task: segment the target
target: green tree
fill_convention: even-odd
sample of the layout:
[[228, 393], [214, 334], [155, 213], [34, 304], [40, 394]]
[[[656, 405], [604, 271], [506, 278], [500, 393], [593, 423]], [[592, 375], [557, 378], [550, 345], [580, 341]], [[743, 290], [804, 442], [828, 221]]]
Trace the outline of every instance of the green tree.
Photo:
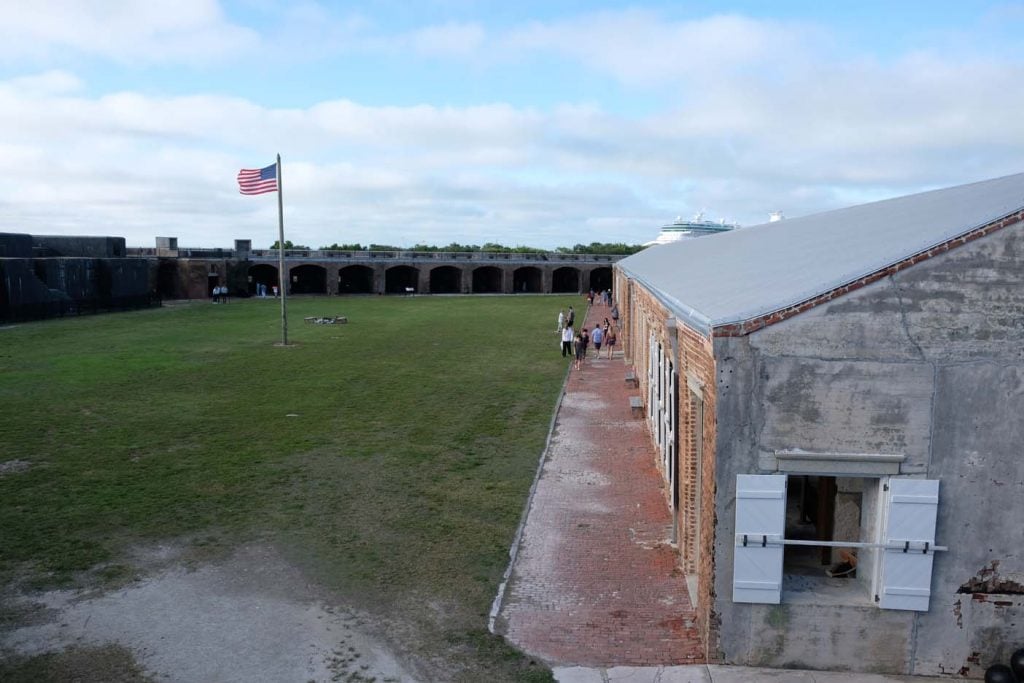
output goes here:
[[[305, 250], [311, 249], [307, 246], [303, 245], [293, 244], [291, 240], [285, 240], [284, 249]], [[279, 249], [280, 241], [281, 240], [277, 240], [271, 245], [270, 249]]]
[[367, 249], [359, 243], [345, 244], [334, 243], [330, 245], [321, 246], [319, 250], [342, 251], [364, 251]]

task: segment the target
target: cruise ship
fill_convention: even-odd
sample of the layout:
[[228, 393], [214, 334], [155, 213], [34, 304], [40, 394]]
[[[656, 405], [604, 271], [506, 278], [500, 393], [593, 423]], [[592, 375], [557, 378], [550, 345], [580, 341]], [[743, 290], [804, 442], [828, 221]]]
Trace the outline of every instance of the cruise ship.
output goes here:
[[724, 221], [716, 222], [705, 220], [703, 212], [696, 215], [692, 220], [685, 220], [681, 217], [677, 217], [673, 223], [661, 227], [658, 237], [654, 240], [643, 245], [648, 246], [670, 243], [677, 241], [730, 231], [740, 227], [738, 224], [731, 224]]

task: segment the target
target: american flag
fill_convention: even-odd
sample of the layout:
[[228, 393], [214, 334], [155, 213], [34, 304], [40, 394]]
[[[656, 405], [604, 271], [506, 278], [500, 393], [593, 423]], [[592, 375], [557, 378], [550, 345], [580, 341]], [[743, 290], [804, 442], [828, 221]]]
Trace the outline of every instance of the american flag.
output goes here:
[[240, 193], [244, 195], [253, 195], [265, 193], [274, 192], [278, 190], [277, 178], [277, 164], [275, 163], [261, 169], [243, 169], [239, 171], [237, 178], [239, 185]]

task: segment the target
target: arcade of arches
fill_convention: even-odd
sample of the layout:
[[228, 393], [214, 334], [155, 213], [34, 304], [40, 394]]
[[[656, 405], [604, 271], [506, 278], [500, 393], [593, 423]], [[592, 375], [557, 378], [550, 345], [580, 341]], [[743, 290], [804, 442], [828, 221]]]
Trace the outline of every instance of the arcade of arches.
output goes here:
[[[611, 266], [585, 267], [562, 266], [554, 269], [531, 266], [459, 266], [441, 265], [430, 268], [405, 265], [349, 265], [340, 268], [308, 263], [289, 267], [290, 283], [289, 294], [400, 294], [419, 293], [442, 294], [475, 293], [582, 293], [591, 289], [599, 292], [612, 286], [612, 270]], [[267, 262], [250, 265], [247, 274], [249, 295], [257, 294], [257, 285], [266, 285], [269, 292], [278, 281], [278, 267]]]

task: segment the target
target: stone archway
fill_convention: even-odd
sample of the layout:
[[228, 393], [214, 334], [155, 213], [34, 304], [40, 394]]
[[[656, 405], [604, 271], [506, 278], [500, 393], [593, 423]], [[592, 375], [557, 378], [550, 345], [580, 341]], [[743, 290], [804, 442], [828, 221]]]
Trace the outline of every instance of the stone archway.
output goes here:
[[461, 293], [461, 288], [462, 270], [454, 266], [440, 266], [434, 268], [430, 271], [429, 284], [429, 289], [430, 293], [444, 294], [449, 293]]
[[327, 272], [323, 266], [308, 264], [293, 267], [290, 271], [291, 281], [290, 294], [327, 294], [326, 286]]
[[598, 267], [591, 270], [589, 276], [589, 289], [599, 293], [604, 290], [611, 290], [612, 286], [612, 267]]
[[472, 275], [472, 293], [502, 293], [502, 270], [494, 266], [483, 266], [474, 269]]
[[543, 291], [543, 280], [541, 271], [538, 267], [526, 266], [515, 270], [513, 274], [513, 293], [539, 293]]
[[256, 264], [249, 267], [247, 274], [248, 284], [248, 290], [251, 296], [257, 293], [256, 284], [265, 284], [267, 293], [272, 294], [274, 285], [279, 285], [278, 268], [269, 264]]
[[374, 273], [372, 267], [361, 265], [352, 265], [340, 269], [338, 273], [338, 294], [366, 294], [373, 293], [374, 277]]
[[388, 268], [385, 274], [385, 292], [390, 294], [393, 293], [413, 293], [417, 291], [418, 279], [418, 269], [410, 266], [401, 265]]
[[566, 266], [558, 268], [553, 272], [552, 283], [552, 293], [580, 293], [579, 280], [579, 268], [571, 267]]

